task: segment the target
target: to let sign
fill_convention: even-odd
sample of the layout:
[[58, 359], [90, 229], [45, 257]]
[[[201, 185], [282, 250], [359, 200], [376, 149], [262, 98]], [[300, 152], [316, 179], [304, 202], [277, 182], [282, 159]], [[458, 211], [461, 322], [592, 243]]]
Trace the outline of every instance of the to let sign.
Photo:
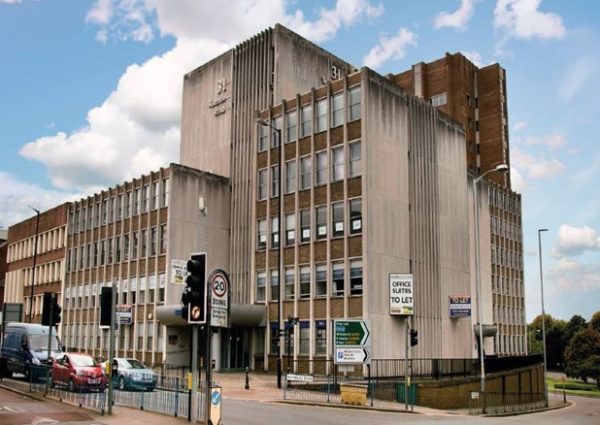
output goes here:
[[449, 317], [452, 318], [468, 317], [471, 316], [471, 295], [449, 295]]
[[393, 273], [389, 275], [390, 295], [390, 315], [413, 315], [414, 309], [413, 274], [399, 274]]

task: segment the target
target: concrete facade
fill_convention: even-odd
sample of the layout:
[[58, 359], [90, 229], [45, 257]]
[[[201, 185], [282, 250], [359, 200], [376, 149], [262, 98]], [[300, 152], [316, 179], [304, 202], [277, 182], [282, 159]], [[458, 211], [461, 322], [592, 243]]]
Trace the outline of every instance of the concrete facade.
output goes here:
[[7, 261], [8, 249], [8, 231], [5, 229], [0, 229], [0, 304], [1, 306], [4, 302], [5, 280], [8, 269]]

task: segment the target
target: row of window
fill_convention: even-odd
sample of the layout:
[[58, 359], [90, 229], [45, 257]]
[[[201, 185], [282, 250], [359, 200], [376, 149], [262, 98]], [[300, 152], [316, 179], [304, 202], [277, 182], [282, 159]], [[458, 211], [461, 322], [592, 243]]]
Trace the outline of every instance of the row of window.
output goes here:
[[[116, 350], [154, 351], [162, 351], [162, 347], [164, 342], [164, 330], [162, 325], [151, 322], [136, 322], [135, 326], [121, 326], [118, 337], [115, 342]], [[75, 347], [80, 351], [97, 351], [107, 350], [109, 345], [109, 334], [108, 330], [98, 328], [97, 323], [85, 323], [77, 324], [65, 324], [63, 328], [63, 342], [68, 347]], [[157, 341], [157, 347], [154, 346], [154, 327], [156, 326]], [[137, 336], [137, 345], [134, 345]], [[144, 336], [146, 342], [144, 345]]]
[[[41, 254], [65, 247], [65, 228], [61, 227], [44, 232], [38, 234], [37, 249], [37, 254]], [[35, 251], [35, 236], [22, 240], [9, 246], [7, 254], [7, 261], [12, 262], [33, 256]]]
[[70, 233], [77, 232], [92, 228], [160, 208], [168, 206], [169, 196], [169, 179], [166, 178], [161, 181], [156, 181], [151, 184], [147, 184], [128, 192], [102, 201], [87, 207], [81, 206], [80, 208], [70, 212], [69, 221]]
[[167, 243], [167, 225], [163, 224], [159, 226], [154, 226], [150, 228], [132, 232], [124, 235], [93, 242], [68, 250], [67, 265], [67, 271], [72, 271], [107, 265], [124, 261], [134, 260], [148, 256], [154, 256], [166, 253]]
[[526, 323], [525, 314], [525, 310], [521, 307], [514, 307], [508, 306], [496, 305], [494, 309], [494, 323], [518, 324], [522, 325]]
[[[347, 208], [349, 231], [346, 232], [344, 208], [344, 202], [335, 202], [331, 204], [330, 212], [331, 224], [330, 230], [328, 232], [327, 205], [314, 207], [314, 215], [311, 215], [311, 209], [298, 210], [299, 224], [298, 229], [296, 212], [285, 215], [284, 229], [285, 233], [284, 242], [285, 246], [290, 246], [296, 243], [308, 243], [311, 239], [320, 240], [325, 239], [330, 235], [334, 237], [342, 237], [347, 233], [351, 235], [362, 233], [362, 198], [348, 199]], [[267, 248], [267, 234], [268, 224], [267, 219], [259, 219], [257, 225], [257, 250], [263, 250]], [[270, 229], [269, 248], [271, 249], [279, 247], [279, 233], [280, 225], [278, 216], [270, 218]]]
[[504, 220], [495, 216], [491, 216], [491, 226], [492, 234], [495, 235], [501, 236], [507, 239], [513, 240], [519, 242], [521, 241], [521, 227], [507, 220]]
[[521, 206], [519, 197], [503, 190], [498, 189], [496, 186], [490, 185], [488, 192], [488, 203], [492, 206], [509, 212], [513, 214], [520, 214]]
[[491, 256], [492, 264], [506, 267], [515, 269], [521, 271], [522, 269], [522, 256], [518, 252], [491, 245]]
[[[329, 267], [330, 275], [326, 264], [316, 264], [313, 268], [314, 272], [311, 277], [311, 267], [307, 265], [300, 265], [297, 269], [293, 267], [286, 267], [284, 271], [285, 275], [283, 298], [289, 300], [327, 297], [341, 297], [347, 295], [363, 295], [363, 267], [361, 259], [349, 260], [349, 279], [345, 279], [346, 271], [344, 262], [332, 262]], [[267, 295], [267, 271], [258, 271], [256, 278], [256, 302], [265, 302], [268, 294], [269, 301], [278, 301], [281, 291], [280, 287], [279, 270], [271, 269], [268, 274], [270, 287]]]
[[502, 354], [525, 354], [525, 336], [507, 335], [497, 335], [494, 339], [494, 352]]
[[[348, 162], [346, 167], [345, 149], [343, 145], [331, 148], [329, 162], [327, 156], [327, 150], [317, 152], [313, 155], [302, 156], [299, 161], [295, 159], [285, 162], [285, 180], [283, 189], [286, 194], [301, 190], [309, 189], [314, 182], [314, 186], [325, 185], [328, 181], [335, 182], [345, 179], [345, 172], [347, 167], [349, 178], [360, 176], [362, 172], [361, 157], [361, 144], [360, 140], [348, 144]], [[268, 168], [258, 170], [257, 187], [258, 200], [266, 199], [269, 195], [268, 178]], [[280, 193], [280, 170], [278, 164], [271, 166], [271, 174], [270, 197], [277, 197]], [[315, 164], [313, 168], [313, 159]]]
[[500, 275], [492, 274], [492, 288], [495, 293], [503, 294], [518, 297], [524, 297], [523, 288], [523, 282], [518, 279], [511, 279]]
[[[310, 136], [313, 132], [318, 133], [327, 130], [329, 121], [331, 129], [344, 124], [346, 115], [344, 104], [344, 93], [340, 92], [332, 95], [330, 99], [325, 98], [317, 100], [314, 105], [314, 115], [313, 113], [313, 104], [305, 105], [300, 108], [300, 124], [298, 127], [298, 110], [288, 111], [285, 115], [285, 143], [293, 142], [300, 138]], [[267, 150], [269, 137], [269, 129], [272, 133], [271, 142], [272, 147], [277, 147], [280, 143], [278, 134], [282, 134], [283, 122], [283, 116], [273, 117], [271, 125], [280, 131], [273, 130], [266, 126], [259, 126], [258, 151], [261, 152]], [[348, 121], [351, 122], [361, 118], [361, 95], [360, 86], [348, 89]]]

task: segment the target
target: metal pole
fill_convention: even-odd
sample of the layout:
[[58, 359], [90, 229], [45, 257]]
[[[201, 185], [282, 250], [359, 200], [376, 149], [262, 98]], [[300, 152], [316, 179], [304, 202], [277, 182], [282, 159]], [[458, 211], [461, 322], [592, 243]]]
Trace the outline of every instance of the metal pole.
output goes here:
[[478, 312], [479, 330], [479, 345], [480, 367], [480, 389], [482, 400], [482, 412], [485, 413], [485, 365], [483, 341], [483, 337], [482, 312], [483, 308], [482, 303], [482, 298], [480, 260], [480, 246], [479, 223], [479, 215], [477, 183], [483, 178], [483, 174], [481, 176], [473, 180], [473, 198], [474, 212], [475, 244], [475, 262], [476, 284], [476, 292]]
[[36, 220], [36, 227], [34, 243], [34, 252], [33, 263], [32, 278], [30, 294], [29, 322], [30, 323], [32, 322], [34, 289], [36, 271], [37, 251], [38, 241], [39, 225], [39, 221], [40, 211], [30, 206], [29, 207], [35, 211], [37, 215]]
[[51, 374], [51, 366], [52, 368], [51, 359], [51, 343], [52, 339], [53, 317], [53, 306], [56, 295], [55, 293], [51, 293], [51, 297], [49, 317], [50, 322], [49, 323], [48, 343], [47, 346], [47, 360], [46, 362], [50, 369], [46, 368], [45, 391], [46, 395], [48, 393], [49, 383], [49, 371]]
[[210, 420], [211, 395], [212, 379], [212, 361], [211, 344], [212, 332], [210, 322], [210, 316], [208, 313], [206, 316], [206, 323], [205, 327], [206, 331], [206, 382], [205, 405], [205, 424], [208, 425]]
[[408, 362], [409, 338], [409, 334], [408, 315], [405, 321], [405, 326], [406, 330], [405, 335], [405, 357], [404, 368], [404, 372], [405, 402], [405, 410], [408, 410]]
[[290, 363], [291, 343], [292, 333], [291, 320], [291, 316], [288, 317], [287, 328], [287, 372], [289, 375], [290, 371]]
[[195, 323], [192, 326], [192, 358], [191, 371], [192, 381], [190, 397], [191, 401], [190, 406], [189, 418], [191, 423], [195, 424], [197, 420], [198, 402], [197, 392], [198, 388], [198, 327]]
[[541, 233], [549, 229], [538, 229], [539, 262], [540, 274], [541, 295], [542, 317], [542, 327], [543, 349], [544, 373], [544, 388], [545, 404], [548, 408], [548, 396], [546, 379], [547, 375], [547, 365], [546, 342], [545, 315], [544, 301], [543, 280], [542, 256]]
[[115, 314], [116, 294], [115, 281], [113, 281], [111, 291], [111, 311], [110, 318], [109, 343], [109, 362], [111, 375], [108, 380], [109, 384], [108, 389], [108, 414], [111, 415], [112, 413], [113, 399], [114, 392], [112, 374], [113, 376], [113, 363], [115, 352]]
[[278, 388], [281, 388], [282, 362], [282, 354], [281, 349], [283, 333], [281, 332], [282, 316], [282, 286], [281, 284], [283, 280], [282, 265], [283, 233], [283, 222], [284, 218], [283, 213], [283, 183], [282, 179], [283, 155], [283, 146], [281, 134], [281, 130], [269, 125], [272, 128], [276, 131], [279, 148], [279, 165], [278, 169], [279, 179], [279, 195], [278, 193], [279, 202], [278, 227], [279, 238], [278, 251], [278, 277], [279, 283], [278, 287], [279, 291], [278, 298], [278, 320], [279, 336], [278, 351], [277, 372]]

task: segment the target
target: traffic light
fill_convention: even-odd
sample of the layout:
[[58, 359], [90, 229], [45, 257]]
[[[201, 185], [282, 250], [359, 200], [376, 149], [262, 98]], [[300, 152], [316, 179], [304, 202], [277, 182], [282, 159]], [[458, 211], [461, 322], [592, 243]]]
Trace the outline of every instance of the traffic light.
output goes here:
[[410, 343], [411, 347], [416, 346], [418, 343], [418, 331], [414, 329], [410, 329]]
[[100, 306], [100, 326], [106, 326], [110, 328], [111, 322], [112, 298], [112, 287], [101, 287]]
[[186, 286], [184, 289], [181, 300], [183, 305], [182, 310], [182, 316], [189, 323], [197, 324], [206, 322], [206, 254], [201, 252], [200, 254], [193, 254], [187, 264], [188, 275], [186, 279]]
[[47, 326], [54, 326], [61, 322], [61, 313], [62, 309], [58, 304], [58, 297], [56, 293], [52, 292], [44, 292], [43, 300], [42, 317], [42, 325]]

